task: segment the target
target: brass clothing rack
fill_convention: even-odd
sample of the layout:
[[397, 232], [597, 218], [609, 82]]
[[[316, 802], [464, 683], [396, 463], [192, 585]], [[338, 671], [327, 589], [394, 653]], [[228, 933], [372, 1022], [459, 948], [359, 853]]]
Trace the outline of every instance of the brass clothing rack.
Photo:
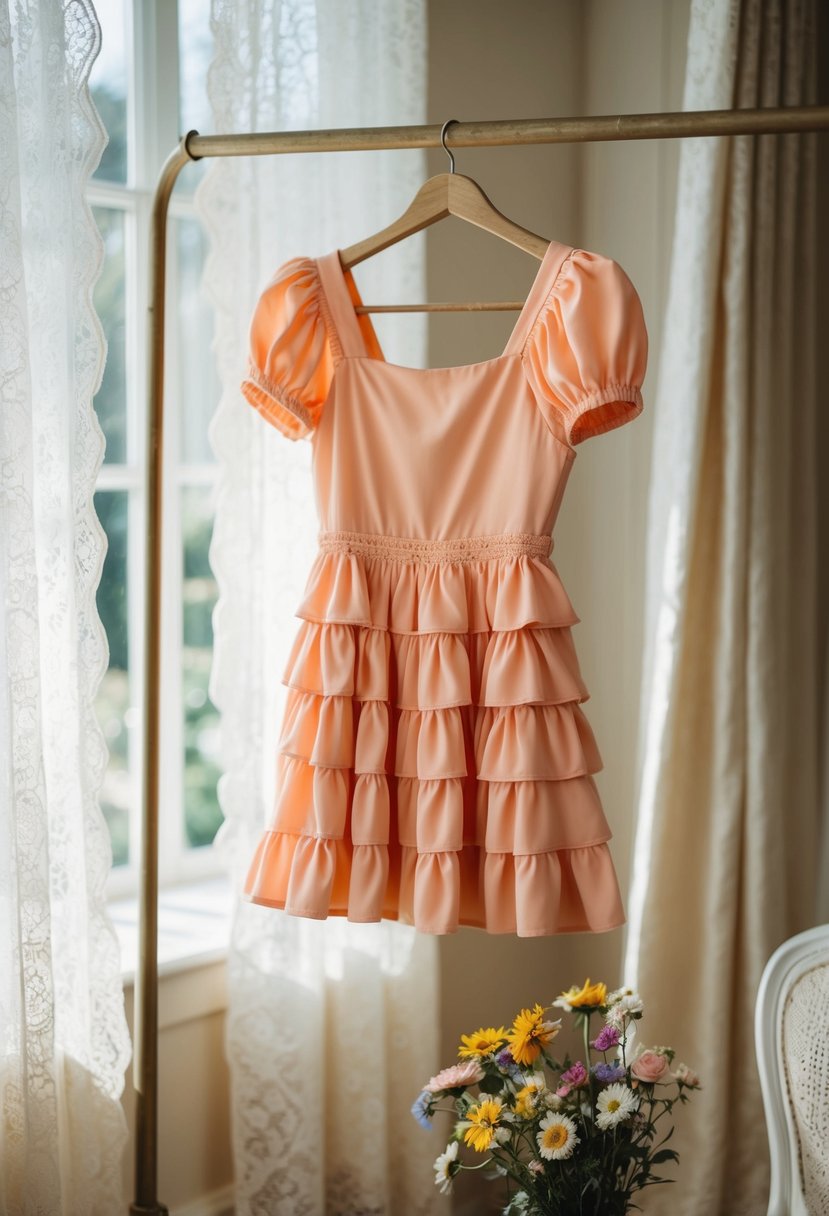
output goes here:
[[[189, 161], [217, 157], [441, 147], [441, 124], [430, 125], [211, 135], [188, 131], [162, 167], [154, 194], [151, 218], [149, 308], [146, 552], [146, 643], [143, 730], [143, 802], [138, 969], [136, 973], [134, 1076], [136, 1103], [135, 1198], [129, 1210], [135, 1216], [166, 1216], [167, 1210], [157, 1199], [157, 1043], [158, 997], [157, 940], [161, 567], [163, 434], [164, 330], [168, 206], [177, 175]], [[716, 110], [551, 119], [527, 119], [453, 123], [450, 142], [455, 148], [816, 132], [829, 130], [829, 106]], [[363, 306], [368, 311], [434, 311], [522, 307], [519, 301], [493, 305]]]

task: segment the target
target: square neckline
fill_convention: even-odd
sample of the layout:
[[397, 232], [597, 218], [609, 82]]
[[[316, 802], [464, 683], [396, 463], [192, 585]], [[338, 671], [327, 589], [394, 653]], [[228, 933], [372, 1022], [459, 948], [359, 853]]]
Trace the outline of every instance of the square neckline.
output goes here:
[[418, 374], [448, 373], [497, 366], [511, 358], [519, 356], [542, 308], [552, 290], [562, 264], [575, 248], [551, 239], [541, 260], [523, 305], [501, 353], [488, 359], [465, 364], [423, 368], [391, 362], [387, 359], [379, 341], [369, 313], [364, 314], [370, 339], [379, 355], [371, 353], [356, 311], [363, 301], [351, 269], [343, 267], [339, 247], [313, 260], [317, 269], [321, 292], [328, 307], [345, 358], [358, 359], [390, 369]]

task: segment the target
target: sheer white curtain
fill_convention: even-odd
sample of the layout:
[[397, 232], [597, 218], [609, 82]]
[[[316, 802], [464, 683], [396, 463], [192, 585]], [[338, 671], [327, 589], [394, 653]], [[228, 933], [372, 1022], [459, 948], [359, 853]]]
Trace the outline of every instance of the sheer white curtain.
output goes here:
[[[626, 973], [647, 999], [649, 1035], [674, 1045], [701, 1071], [704, 1088], [682, 1117], [680, 1184], [654, 1192], [647, 1209], [679, 1216], [752, 1216], [766, 1210], [768, 1176], [766, 1135], [753, 1049], [752, 1020], [756, 990], [765, 961], [780, 941], [813, 922], [818, 805], [817, 674], [823, 655], [817, 643], [815, 457], [815, 135], [683, 140], [667, 316], [659, 366], [650, 506], [648, 614], [640, 811]], [[692, 0], [684, 106], [693, 109], [814, 104], [815, 7], [813, 0]]]
[[90, 299], [103, 260], [103, 245], [84, 193], [107, 139], [88, 92], [89, 71], [101, 45], [94, 6], [82, 0], [28, 4], [0, 1], [0, 1213], [109, 1215], [118, 1210], [121, 1193], [120, 1162], [127, 1130], [119, 1099], [130, 1052], [117, 942], [105, 910], [104, 885], [111, 862], [109, 835], [97, 800], [107, 753], [93, 710], [95, 689], [106, 667], [107, 647], [95, 604], [106, 541], [93, 510], [93, 489], [105, 445], [91, 405], [103, 368], [105, 341]]
[[[327, 1212], [331, 1216], [432, 1210], [432, 1162], [443, 1146], [416, 1126], [408, 1110], [422, 1083], [435, 1071], [438, 1033], [436, 943], [402, 926], [305, 921], [236, 901], [230, 961], [227, 1047], [232, 1079], [232, 1127], [239, 1216]], [[221, 475], [211, 562], [220, 586], [211, 694], [222, 715], [223, 778], [219, 792], [226, 820], [220, 839], [237, 892], [272, 799], [277, 733], [285, 694], [279, 680], [298, 621], [294, 614], [316, 543], [317, 522], [310, 471], [310, 444], [290, 442], [260, 419], [238, 392], [247, 353], [248, 327], [256, 298], [278, 263], [298, 253], [316, 256], [375, 231], [405, 207], [426, 172], [422, 151], [387, 151], [223, 160], [211, 164], [196, 200], [211, 243], [204, 282], [217, 312], [215, 351], [224, 391], [210, 432]], [[216, 54], [208, 77], [216, 131], [276, 130], [425, 122], [425, 3], [421, 0], [344, 4], [336, 0], [288, 0], [264, 4], [255, 0], [214, 0], [211, 15]], [[359, 267], [366, 300], [423, 299], [422, 239], [416, 236]], [[416, 365], [425, 356], [425, 316], [378, 317], [378, 331], [390, 358]]]

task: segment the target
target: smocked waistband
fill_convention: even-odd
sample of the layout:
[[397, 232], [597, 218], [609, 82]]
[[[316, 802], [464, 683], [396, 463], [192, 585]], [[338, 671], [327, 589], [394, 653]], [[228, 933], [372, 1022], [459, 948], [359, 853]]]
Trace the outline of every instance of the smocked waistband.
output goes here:
[[466, 536], [432, 540], [416, 537], [338, 530], [318, 532], [319, 549], [325, 552], [344, 552], [385, 559], [425, 563], [473, 561], [524, 555], [541, 558], [549, 556], [553, 546], [552, 536], [548, 534], [516, 533], [502, 533]]

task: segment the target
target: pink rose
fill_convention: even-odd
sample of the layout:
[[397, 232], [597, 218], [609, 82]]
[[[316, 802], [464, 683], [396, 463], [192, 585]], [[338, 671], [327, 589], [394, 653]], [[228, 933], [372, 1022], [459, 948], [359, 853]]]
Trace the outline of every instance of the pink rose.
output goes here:
[[635, 1060], [631, 1067], [631, 1072], [633, 1076], [643, 1083], [655, 1084], [663, 1080], [670, 1071], [670, 1059], [662, 1053], [646, 1050]]

